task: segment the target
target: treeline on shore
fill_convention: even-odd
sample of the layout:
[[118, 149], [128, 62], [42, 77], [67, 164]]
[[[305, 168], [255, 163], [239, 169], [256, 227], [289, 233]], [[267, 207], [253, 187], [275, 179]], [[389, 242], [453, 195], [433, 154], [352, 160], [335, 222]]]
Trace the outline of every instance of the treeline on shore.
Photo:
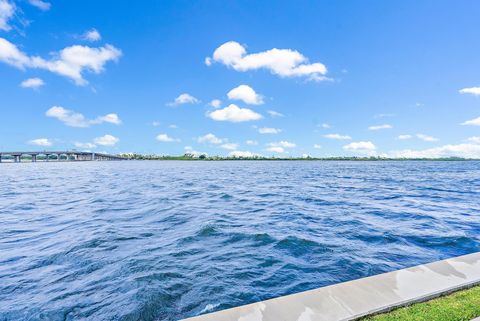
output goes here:
[[336, 161], [394, 161], [417, 160], [455, 161], [459, 161], [472, 160], [458, 157], [430, 158], [390, 158], [374, 156], [367, 157], [347, 156], [323, 157], [313, 157], [309, 156], [301, 157], [268, 157], [257, 155], [248, 157], [234, 156], [209, 156], [205, 154], [186, 154], [177, 156], [167, 155], [145, 154], [130, 153], [126, 154], [119, 154], [119, 156], [132, 160], [196, 160], [211, 161], [234, 160], [292, 160], [313, 160]]

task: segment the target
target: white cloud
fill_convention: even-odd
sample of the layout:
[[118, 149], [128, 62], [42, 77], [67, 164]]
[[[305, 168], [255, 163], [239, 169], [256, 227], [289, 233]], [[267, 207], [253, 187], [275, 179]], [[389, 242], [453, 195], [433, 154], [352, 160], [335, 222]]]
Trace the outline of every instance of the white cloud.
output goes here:
[[197, 140], [198, 143], [206, 143], [218, 145], [218, 144], [222, 144], [224, 141], [224, 140], [217, 137], [214, 134], [210, 133], [206, 134], [206, 135], [198, 137]]
[[191, 146], [185, 146], [184, 148], [185, 152], [194, 156], [195, 157], [199, 157], [197, 156], [203, 155], [208, 156], [208, 153], [204, 152], [195, 151]]
[[[14, 15], [16, 9], [14, 3], [11, 2], [6, 0], [0, 0], [0, 30], [7, 31], [11, 30], [11, 26], [9, 25], [9, 21]], [[0, 44], [0, 50], [1, 48], [1, 42]], [[0, 56], [1, 58], [1, 53]]]
[[323, 123], [319, 126], [325, 129], [327, 129], [331, 128], [331, 125], [327, 123]]
[[44, 81], [42, 79], [38, 78], [30, 78], [21, 82], [20, 86], [24, 88], [29, 88], [36, 89], [44, 85]]
[[458, 91], [462, 94], [471, 94], [476, 96], [480, 96], [480, 87], [472, 87], [468, 88], [464, 88]]
[[105, 135], [100, 137], [95, 138], [94, 141], [95, 144], [105, 146], [113, 146], [119, 142], [119, 138], [113, 136], [108, 134]]
[[388, 124], [384, 124], [382, 125], [376, 125], [368, 127], [369, 130], [374, 130], [389, 129], [394, 128], [390, 125]]
[[160, 123], [159, 121], [153, 121], [151, 124], [152, 126], [157, 127], [161, 124]]
[[257, 120], [261, 119], [263, 116], [257, 113], [252, 110], [245, 108], [241, 108], [234, 104], [230, 104], [229, 106], [222, 109], [216, 110], [207, 114], [208, 117], [214, 120], [218, 121], [241, 122]]
[[281, 129], [265, 127], [261, 127], [263, 128], [259, 128], [258, 131], [261, 134], [277, 134], [281, 132], [282, 131]]
[[403, 134], [405, 135], [399, 135], [397, 138], [397, 139], [402, 140], [407, 140], [413, 138], [413, 136], [408, 134]]
[[424, 141], [429, 142], [433, 142], [438, 141], [438, 139], [428, 135], [422, 134], [417, 134], [416, 137]]
[[76, 45], [64, 48], [59, 52], [53, 54], [53, 58], [47, 60], [37, 56], [29, 56], [22, 52], [13, 44], [4, 38], [0, 38], [0, 61], [20, 69], [32, 68], [39, 69], [43, 69], [71, 79], [78, 85], [85, 85], [89, 83], [83, 77], [84, 71], [89, 71], [98, 74], [104, 71], [105, 64], [110, 61], [117, 61], [122, 54], [120, 50], [108, 44], [103, 47], [95, 48], [84, 46]]
[[353, 142], [344, 146], [343, 145], [343, 149], [348, 150], [346, 151], [356, 152], [364, 154], [371, 155], [375, 153], [376, 147], [372, 142], [368, 141], [362, 141], [358, 142]]
[[52, 141], [46, 138], [37, 138], [39, 139], [34, 139], [29, 141], [29, 144], [38, 146], [42, 146], [46, 147], [51, 146], [53, 145]]
[[180, 94], [178, 97], [177, 96], [173, 102], [167, 103], [168, 106], [176, 106], [184, 104], [196, 104], [200, 102], [201, 101], [187, 93], [182, 93], [184, 94]]
[[235, 88], [234, 88], [227, 93], [228, 98], [231, 100], [240, 100], [246, 103], [246, 104], [257, 105], [263, 104], [263, 97], [255, 92], [250, 86], [246, 85], [241, 85]]
[[351, 138], [351, 137], [347, 135], [333, 134], [327, 134], [322, 137], [324, 137], [329, 139], [342, 140], [350, 140]]
[[112, 113], [102, 116], [97, 117], [96, 119], [90, 120], [86, 119], [84, 115], [64, 108], [60, 106], [53, 106], [46, 112], [46, 116], [49, 117], [55, 118], [61, 121], [66, 125], [72, 127], [78, 127], [83, 128], [88, 127], [92, 125], [105, 123], [109, 123], [119, 125], [122, 123], [117, 114]]
[[174, 124], [170, 124], [168, 127], [171, 129], [178, 129], [178, 126]]
[[90, 149], [98, 147], [95, 144], [87, 142], [88, 143], [74, 142], [74, 146], [78, 148], [86, 149]]
[[221, 101], [219, 99], [215, 99], [211, 101], [210, 104], [211, 106], [215, 108], [219, 108], [221, 105]]
[[378, 119], [379, 118], [383, 118], [392, 117], [396, 116], [396, 114], [390, 113], [382, 113], [374, 115], [374, 118]]
[[45, 1], [39, 0], [29, 0], [29, 3], [34, 6], [43, 11], [48, 11], [50, 9], [51, 5], [51, 4]]
[[474, 158], [476, 159], [480, 158], [480, 144], [471, 144], [465, 143], [454, 145], [455, 144], [448, 145], [422, 150], [410, 150], [410, 149], [391, 152], [385, 155], [389, 157], [393, 157], [416, 158], [429, 158], [452, 157]]
[[178, 142], [181, 140], [174, 138], [173, 138], [169, 136], [166, 134], [160, 134], [156, 136], [156, 140], [160, 141], [161, 142]]
[[109, 123], [117, 125], [120, 125], [122, 122], [118, 116], [118, 115], [114, 113], [111, 113], [106, 115], [97, 117], [95, 120], [91, 120], [90, 123], [93, 124]]
[[472, 136], [474, 137], [470, 137], [466, 140], [468, 141], [476, 144], [480, 144], [480, 136]]
[[480, 117], [477, 118], [469, 120], [466, 121], [461, 124], [461, 125], [465, 125], [480, 126]]
[[286, 141], [281, 141], [277, 142], [273, 142], [266, 145], [269, 147], [265, 150], [272, 152], [278, 153], [282, 153], [286, 152], [286, 149], [292, 148], [296, 147], [296, 144]]
[[237, 42], [233, 41], [229, 41], [218, 47], [214, 52], [212, 58], [208, 58], [204, 61], [208, 66], [215, 62], [221, 63], [237, 71], [244, 72], [250, 70], [265, 69], [269, 70], [272, 74], [282, 77], [308, 77], [308, 79], [319, 81], [329, 79], [325, 77], [328, 69], [321, 63], [314, 63], [310, 64], [307, 58], [298, 51], [289, 49], [280, 49], [274, 48], [260, 53], [247, 54], [246, 48]]
[[268, 144], [268, 146], [273, 147], [293, 148], [296, 147], [296, 144], [286, 141], [282, 141], [278, 142], [273, 142]]
[[268, 110], [267, 112], [270, 116], [275, 117], [284, 117], [285, 115], [279, 112], [272, 110]]
[[321, 149], [321, 145], [317, 144], [315, 144], [312, 146], [316, 149]]
[[234, 143], [226, 143], [219, 146], [221, 147], [228, 150], [234, 150], [238, 148], [238, 144]]
[[53, 106], [46, 112], [46, 116], [58, 119], [64, 123], [68, 126], [75, 127], [87, 127], [91, 124], [89, 122], [82, 114], [74, 112], [59, 106]]
[[240, 158], [249, 158], [257, 156], [261, 156], [260, 155], [247, 151], [233, 151], [229, 153], [230, 158], [231, 157]]
[[271, 146], [273, 147], [269, 147], [265, 150], [272, 152], [279, 153], [284, 153], [285, 151], [286, 150], [282, 147], [278, 146]]
[[258, 145], [258, 141], [252, 140], [247, 140], [245, 143], [248, 145], [253, 146]]
[[93, 42], [101, 40], [101, 34], [94, 28], [85, 32], [82, 37], [85, 40]]

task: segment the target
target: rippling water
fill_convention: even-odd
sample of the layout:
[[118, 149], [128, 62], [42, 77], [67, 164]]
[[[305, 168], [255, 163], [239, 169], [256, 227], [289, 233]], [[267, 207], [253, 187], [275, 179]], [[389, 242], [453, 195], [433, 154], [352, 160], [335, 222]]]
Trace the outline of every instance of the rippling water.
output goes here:
[[135, 162], [112, 162], [0, 164], [0, 320], [173, 320], [327, 285], [480, 250], [480, 162], [373, 162], [259, 161], [197, 162], [167, 161]]

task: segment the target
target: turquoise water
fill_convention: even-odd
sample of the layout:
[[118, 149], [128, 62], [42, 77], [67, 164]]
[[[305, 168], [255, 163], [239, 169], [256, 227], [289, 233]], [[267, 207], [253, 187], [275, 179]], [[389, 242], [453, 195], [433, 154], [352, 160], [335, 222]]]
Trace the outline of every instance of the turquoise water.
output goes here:
[[374, 162], [258, 161], [198, 162], [186, 161], [130, 162], [42, 163], [0, 164], [0, 320], [173, 320], [437, 260], [473, 252], [480, 251], [480, 162]]

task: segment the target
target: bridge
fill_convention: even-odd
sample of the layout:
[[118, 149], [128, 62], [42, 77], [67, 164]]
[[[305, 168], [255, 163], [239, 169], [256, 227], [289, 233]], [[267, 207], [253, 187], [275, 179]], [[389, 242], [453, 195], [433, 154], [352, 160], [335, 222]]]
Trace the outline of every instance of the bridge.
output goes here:
[[0, 152], [0, 162], [7, 160], [7, 159], [16, 163], [20, 162], [26, 158], [32, 162], [36, 162], [42, 160], [46, 162], [51, 161], [111, 161], [126, 160], [126, 158], [116, 155], [107, 154], [90, 152], [68, 151], [20, 151], [16, 152]]

